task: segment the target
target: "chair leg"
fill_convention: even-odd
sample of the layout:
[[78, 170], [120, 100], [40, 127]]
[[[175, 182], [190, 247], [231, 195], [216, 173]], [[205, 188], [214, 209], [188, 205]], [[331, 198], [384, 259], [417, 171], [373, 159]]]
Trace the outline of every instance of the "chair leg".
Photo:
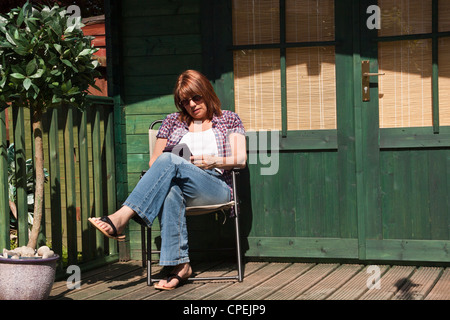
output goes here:
[[235, 223], [236, 243], [236, 249], [237, 261], [238, 277], [238, 281], [241, 282], [243, 281], [242, 262], [241, 242], [240, 238], [239, 221], [239, 217], [240, 216], [236, 215], [235, 219]]
[[141, 245], [142, 267], [145, 268], [146, 266], [146, 252], [145, 227], [143, 226], [141, 226]]
[[152, 246], [151, 228], [148, 228], [147, 231], [147, 284], [148, 286], [152, 285], [151, 272], [152, 274], [151, 265], [151, 259], [152, 253], [151, 244]]
[[234, 206], [235, 212], [235, 223], [236, 245], [237, 264], [238, 272], [238, 281], [241, 282], [243, 281], [243, 273], [241, 245], [240, 232], [239, 220], [238, 201], [239, 201], [237, 192], [236, 173], [234, 170], [232, 173], [233, 186], [234, 198], [235, 202]]

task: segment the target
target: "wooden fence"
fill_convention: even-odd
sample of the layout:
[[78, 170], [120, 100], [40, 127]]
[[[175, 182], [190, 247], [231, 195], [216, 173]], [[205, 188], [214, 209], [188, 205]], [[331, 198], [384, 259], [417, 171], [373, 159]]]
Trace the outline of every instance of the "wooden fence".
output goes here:
[[[100, 216], [114, 212], [116, 207], [116, 177], [115, 173], [113, 117], [114, 106], [113, 99], [102, 97], [96, 97], [95, 104], [83, 111], [72, 108], [53, 109], [44, 114], [43, 126], [44, 136], [44, 167], [48, 173], [48, 178], [45, 184], [45, 207], [41, 232], [38, 245], [48, 244], [61, 258], [59, 264], [59, 272], [64, 271], [67, 266], [75, 264], [80, 265], [95, 265], [118, 259], [118, 249], [115, 241], [109, 241], [89, 226], [88, 217]], [[8, 248], [12, 245], [22, 246], [27, 244], [29, 231], [26, 176], [26, 161], [33, 158], [33, 143], [29, 109], [11, 107], [0, 114], [0, 235], [0, 248]], [[17, 180], [15, 205], [17, 209], [17, 220], [11, 213], [8, 196], [8, 147], [14, 142], [15, 158], [15, 169]], [[11, 242], [11, 234], [15, 240]]]

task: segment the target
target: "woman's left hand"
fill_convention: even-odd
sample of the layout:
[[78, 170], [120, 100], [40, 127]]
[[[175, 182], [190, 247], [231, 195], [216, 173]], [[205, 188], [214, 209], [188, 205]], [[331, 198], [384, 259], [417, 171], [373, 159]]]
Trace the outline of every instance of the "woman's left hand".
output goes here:
[[191, 156], [191, 162], [198, 167], [206, 170], [215, 168], [217, 164], [217, 157], [210, 155], [199, 155], [197, 156]]

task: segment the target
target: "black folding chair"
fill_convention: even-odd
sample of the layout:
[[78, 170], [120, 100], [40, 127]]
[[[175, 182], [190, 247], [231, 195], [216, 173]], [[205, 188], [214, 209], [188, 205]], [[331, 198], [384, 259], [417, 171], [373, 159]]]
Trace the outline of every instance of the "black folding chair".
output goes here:
[[[242, 283], [243, 279], [243, 274], [242, 257], [239, 224], [239, 201], [237, 189], [237, 176], [239, 172], [237, 169], [232, 170], [233, 201], [213, 205], [188, 207], [186, 209], [186, 216], [190, 216], [201, 215], [219, 211], [227, 211], [234, 207], [235, 214], [232, 218], [234, 220], [236, 247], [235, 246], [237, 260], [236, 267], [237, 274], [233, 276], [200, 277], [192, 277], [187, 280], [193, 281], [224, 280], [236, 280]], [[147, 284], [150, 285], [154, 282], [160, 281], [161, 279], [152, 278], [152, 270], [151, 255], [161, 252], [157, 250], [152, 250], [152, 237], [151, 228], [141, 225], [142, 257], [143, 265], [147, 267]], [[156, 140], [157, 129], [153, 129], [155, 125], [162, 122], [162, 119], [152, 122], [149, 128], [149, 138], [150, 158], [151, 158]], [[225, 248], [217, 248], [217, 250], [230, 250]], [[145, 234], [147, 228], [147, 238]]]

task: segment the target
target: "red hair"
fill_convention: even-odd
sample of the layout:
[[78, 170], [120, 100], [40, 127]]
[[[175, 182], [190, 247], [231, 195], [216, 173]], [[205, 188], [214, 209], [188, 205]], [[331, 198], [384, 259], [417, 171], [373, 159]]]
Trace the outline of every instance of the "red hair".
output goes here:
[[176, 106], [180, 113], [180, 120], [185, 121], [189, 124], [194, 120], [192, 118], [184, 107], [180, 105], [182, 100], [189, 99], [196, 95], [202, 96], [202, 98], [207, 108], [207, 116], [210, 121], [215, 113], [216, 116], [222, 116], [221, 103], [214, 90], [212, 85], [205, 75], [195, 70], [186, 70], [178, 76], [174, 90], [174, 101]]

